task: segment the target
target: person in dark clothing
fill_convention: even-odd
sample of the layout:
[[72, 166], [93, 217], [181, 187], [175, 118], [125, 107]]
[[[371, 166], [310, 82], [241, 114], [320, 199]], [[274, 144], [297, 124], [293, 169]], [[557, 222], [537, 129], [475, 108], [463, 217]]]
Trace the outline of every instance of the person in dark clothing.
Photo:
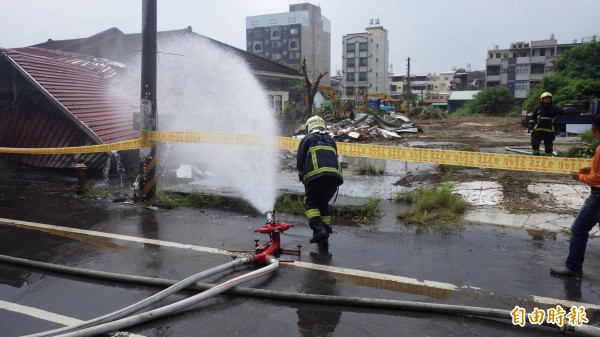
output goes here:
[[325, 120], [318, 116], [313, 116], [306, 121], [305, 128], [307, 134], [300, 142], [297, 153], [297, 168], [299, 180], [305, 185], [305, 212], [310, 227], [313, 231], [313, 236], [309, 243], [318, 243], [319, 248], [328, 248], [328, 236], [333, 232], [330, 226], [331, 218], [331, 211], [328, 203], [335, 194], [337, 189], [343, 182], [342, 170], [338, 159], [336, 143], [326, 130]]
[[[568, 255], [564, 265], [559, 267], [554, 267], [550, 269], [551, 274], [562, 276], [579, 277], [583, 275], [582, 267], [584, 261], [585, 253], [590, 231], [600, 222], [600, 147], [596, 147], [592, 161], [591, 167], [582, 168], [577, 172], [570, 172], [572, 178], [590, 186], [590, 194], [581, 207], [571, 227], [571, 233], [569, 245]], [[592, 121], [592, 133], [595, 139], [600, 142], [600, 116], [595, 116]]]
[[555, 126], [555, 121], [557, 116], [562, 115], [562, 109], [556, 106], [552, 102], [552, 94], [548, 92], [543, 92], [540, 97], [540, 104], [535, 108], [531, 119], [529, 122], [529, 131], [533, 131], [531, 135], [531, 139], [532, 155], [540, 155], [540, 145], [543, 140], [545, 149], [545, 155], [549, 156], [553, 156], [553, 142], [555, 138], [556, 131]]

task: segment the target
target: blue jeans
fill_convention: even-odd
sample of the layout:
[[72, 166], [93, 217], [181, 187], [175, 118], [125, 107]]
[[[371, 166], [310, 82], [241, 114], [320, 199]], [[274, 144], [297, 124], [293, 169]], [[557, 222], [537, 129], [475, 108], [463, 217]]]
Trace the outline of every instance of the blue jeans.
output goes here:
[[566, 266], [572, 270], [577, 271], [582, 271], [582, 267], [584, 260], [589, 233], [592, 229], [600, 220], [600, 189], [592, 188], [590, 195], [585, 201], [571, 227], [571, 235], [568, 256], [566, 260]]

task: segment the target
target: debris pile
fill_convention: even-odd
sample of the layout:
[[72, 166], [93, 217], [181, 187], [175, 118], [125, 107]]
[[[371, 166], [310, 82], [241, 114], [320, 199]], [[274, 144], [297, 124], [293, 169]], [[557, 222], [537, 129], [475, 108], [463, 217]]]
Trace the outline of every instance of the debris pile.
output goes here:
[[356, 113], [355, 119], [348, 118], [334, 123], [330, 130], [333, 134], [336, 141], [350, 142], [351, 141], [373, 141], [382, 137], [386, 139], [401, 139], [401, 133], [417, 133], [423, 131], [406, 117], [401, 114], [394, 114], [379, 116], [366, 113]]

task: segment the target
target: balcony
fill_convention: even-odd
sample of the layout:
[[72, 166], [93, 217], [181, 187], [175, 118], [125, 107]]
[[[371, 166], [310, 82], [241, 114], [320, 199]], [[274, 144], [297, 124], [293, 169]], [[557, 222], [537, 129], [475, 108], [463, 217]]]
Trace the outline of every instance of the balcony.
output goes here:
[[516, 64], [530, 64], [530, 57], [517, 57], [516, 62]]
[[531, 63], [545, 63], [546, 61], [546, 56], [535, 56], [531, 57]]
[[500, 66], [501, 64], [502, 59], [499, 58], [489, 59], [490, 58], [486, 59], [486, 66]]

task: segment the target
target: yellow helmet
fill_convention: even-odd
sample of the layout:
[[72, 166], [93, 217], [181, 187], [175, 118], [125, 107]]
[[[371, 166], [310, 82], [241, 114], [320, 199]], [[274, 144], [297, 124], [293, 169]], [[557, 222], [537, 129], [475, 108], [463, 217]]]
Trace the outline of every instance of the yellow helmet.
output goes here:
[[320, 117], [318, 116], [311, 116], [307, 121], [305, 125], [306, 131], [306, 132], [310, 132], [315, 128], [320, 127], [324, 129], [326, 129], [325, 121]]
[[543, 93], [542, 93], [540, 97], [540, 101], [544, 99], [542, 98], [549, 97], [552, 99], [552, 94], [549, 92], [545, 92]]

